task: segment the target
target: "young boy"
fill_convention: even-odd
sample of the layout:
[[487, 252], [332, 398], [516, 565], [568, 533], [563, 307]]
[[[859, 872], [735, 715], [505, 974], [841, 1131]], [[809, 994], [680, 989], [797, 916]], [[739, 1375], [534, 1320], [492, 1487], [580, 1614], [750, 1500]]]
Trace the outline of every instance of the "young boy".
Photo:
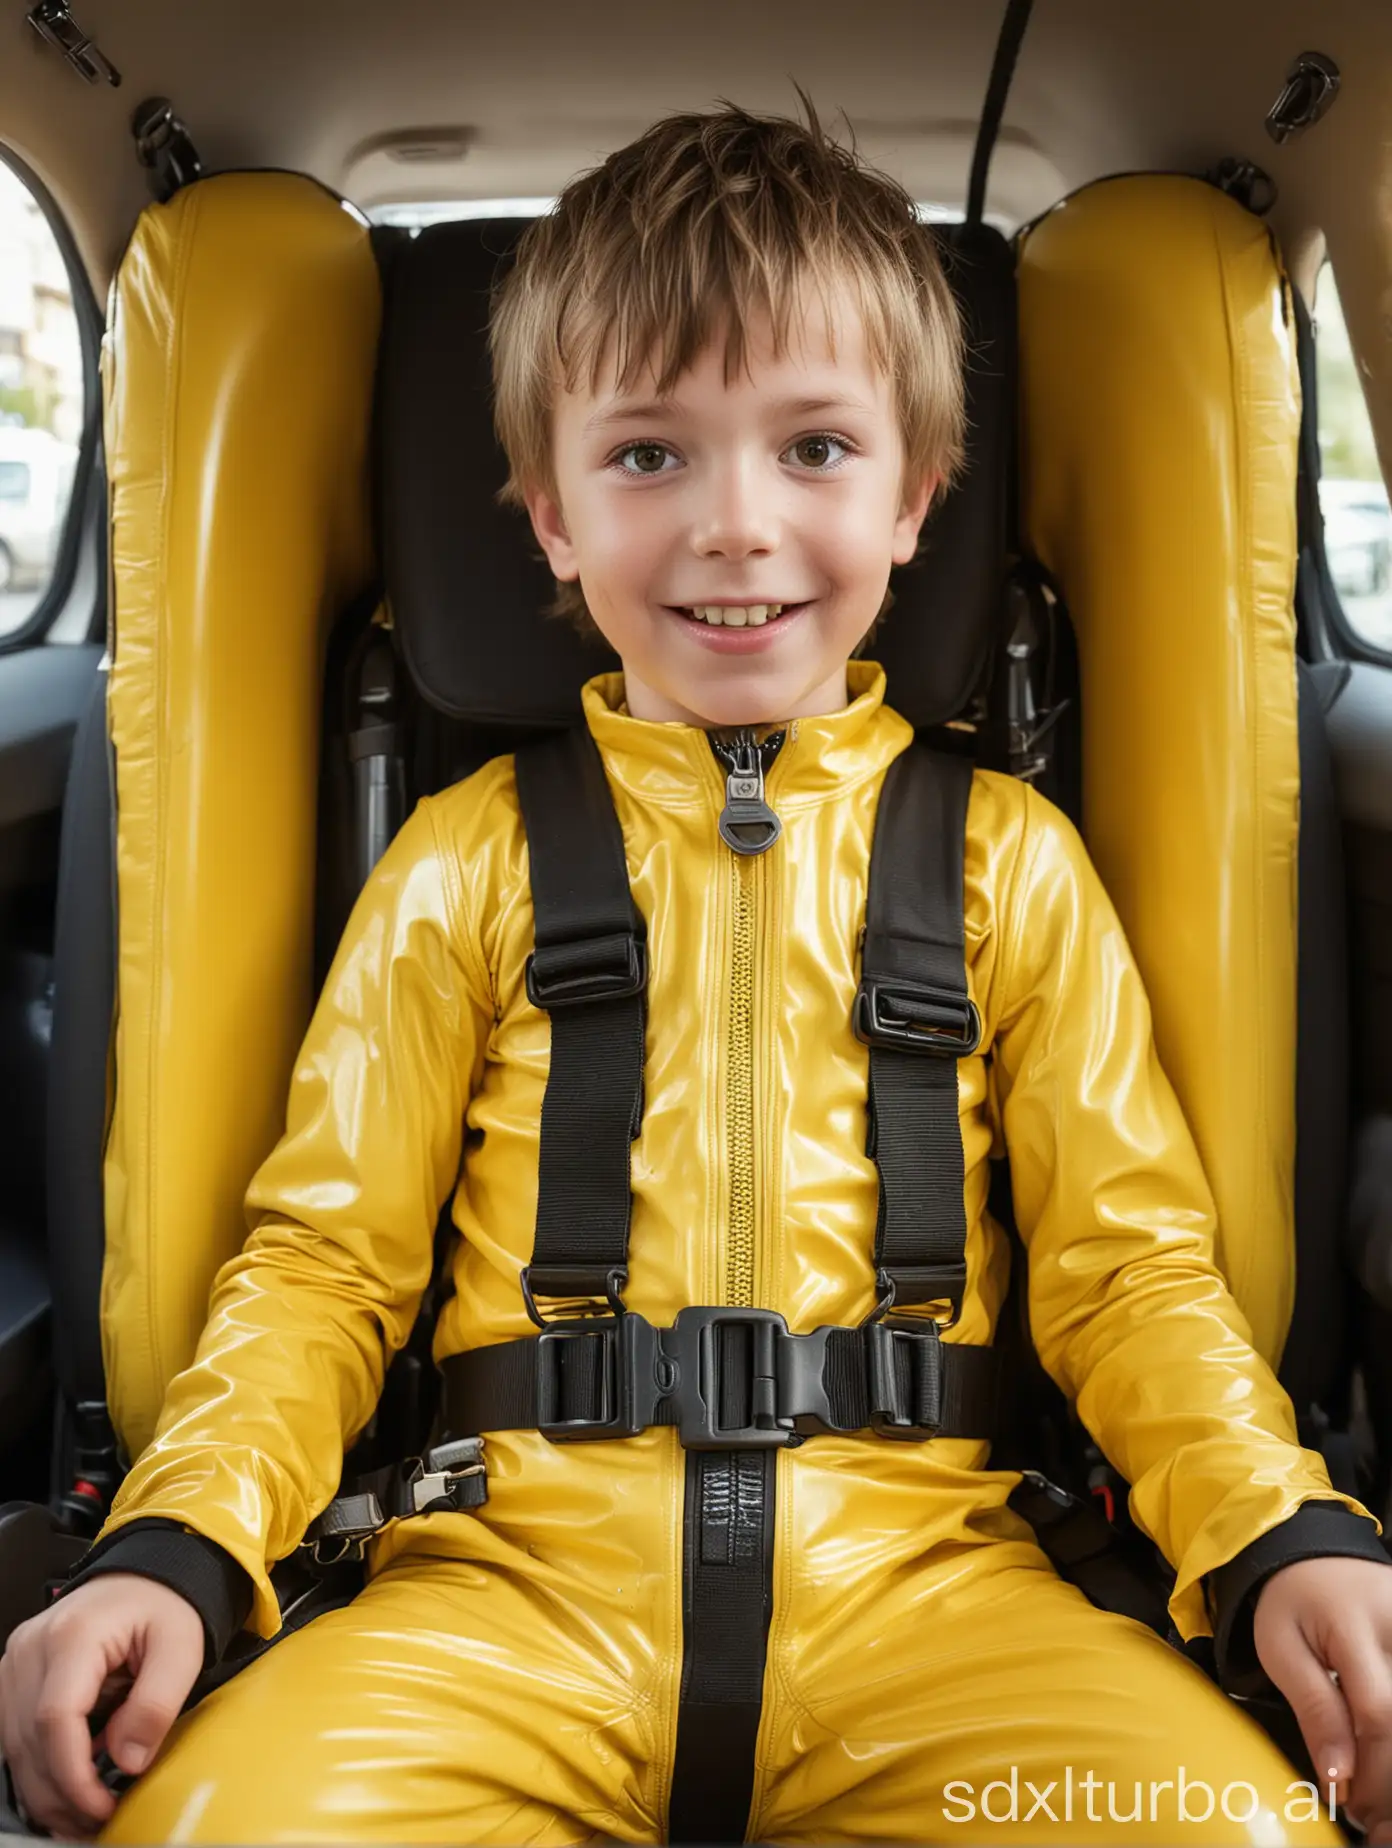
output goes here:
[[[436, 1209], [452, 1190], [460, 1238], [436, 1358], [532, 1334], [518, 1276], [533, 1257], [541, 1109], [554, 1025], [526, 996], [533, 898], [513, 760], [501, 759], [417, 809], [362, 894], [301, 1053], [284, 1138], [251, 1185], [252, 1236], [219, 1277], [206, 1330], [77, 1585], [14, 1636], [0, 1671], [4, 1753], [30, 1816], [54, 1831], [115, 1842], [325, 1840], [544, 1842], [682, 1837], [793, 1841], [1049, 1838], [1336, 1842], [1338, 1831], [1259, 1730], [1175, 1650], [1061, 1583], [1005, 1501], [1014, 1482], [973, 1435], [902, 1444], [863, 1431], [735, 1457], [685, 1450], [669, 1427], [597, 1443], [552, 1444], [534, 1428], [487, 1432], [488, 1503], [397, 1522], [374, 1545], [366, 1591], [283, 1641], [172, 1726], [196, 1676], [246, 1618], [265, 1636], [279, 1621], [268, 1574], [330, 1500], [428, 1280]], [[866, 1150], [867, 1056], [850, 1025], [872, 832], [884, 775], [911, 740], [874, 666], [852, 660], [959, 454], [963, 419], [957, 320], [930, 241], [904, 192], [808, 127], [731, 110], [665, 121], [575, 184], [528, 234], [493, 317], [498, 427], [524, 504], [569, 608], [604, 632], [625, 668], [585, 689], [585, 716], [606, 771], [649, 954], [643, 1117], [634, 1145], [627, 1309], [664, 1328], [691, 1304], [755, 1304], [781, 1311], [795, 1332], [862, 1323], [872, 1307], [878, 1175]], [[1213, 1204], [1153, 1046], [1146, 1003], [1118, 923], [1072, 829], [1027, 787], [979, 772], [969, 798], [964, 883], [967, 970], [983, 1043], [958, 1063], [969, 1281], [945, 1345], [989, 1345], [1006, 1278], [1004, 1239], [985, 1211], [987, 1156], [998, 1127], [1008, 1139], [1038, 1353], [1133, 1487], [1134, 1514], [1178, 1568], [1173, 1615], [1188, 1636], [1213, 1626], [1235, 1671], [1251, 1647], [1293, 1703], [1322, 1778], [1392, 1840], [1392, 1582], [1371, 1521], [1332, 1490], [1213, 1264]], [[712, 745], [727, 727], [766, 727], [764, 799], [782, 828], [762, 853], [734, 853], [718, 828], [728, 776]], [[97, 1740], [136, 1782], [118, 1806], [94, 1772], [87, 1717], [123, 1673], [134, 1685]], [[768, 1643], [739, 1614], [772, 1580]]]

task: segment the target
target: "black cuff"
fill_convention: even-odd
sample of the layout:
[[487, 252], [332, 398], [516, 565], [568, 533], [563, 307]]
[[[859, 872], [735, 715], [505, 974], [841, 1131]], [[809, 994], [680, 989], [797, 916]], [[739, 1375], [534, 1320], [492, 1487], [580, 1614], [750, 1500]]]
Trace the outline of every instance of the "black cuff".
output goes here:
[[254, 1598], [251, 1577], [221, 1546], [171, 1520], [147, 1518], [134, 1521], [105, 1538], [79, 1559], [57, 1594], [61, 1597], [89, 1579], [106, 1573], [129, 1572], [152, 1578], [183, 1596], [197, 1611], [203, 1623], [205, 1639], [205, 1670], [218, 1662], [249, 1616]]
[[1214, 1622], [1214, 1648], [1220, 1683], [1228, 1693], [1251, 1697], [1271, 1690], [1258, 1659], [1253, 1636], [1253, 1616], [1258, 1592], [1270, 1576], [1285, 1566], [1305, 1559], [1334, 1556], [1357, 1557], [1392, 1565], [1392, 1560], [1372, 1520], [1356, 1514], [1338, 1501], [1322, 1500], [1303, 1503], [1295, 1513], [1254, 1541], [1206, 1579]]

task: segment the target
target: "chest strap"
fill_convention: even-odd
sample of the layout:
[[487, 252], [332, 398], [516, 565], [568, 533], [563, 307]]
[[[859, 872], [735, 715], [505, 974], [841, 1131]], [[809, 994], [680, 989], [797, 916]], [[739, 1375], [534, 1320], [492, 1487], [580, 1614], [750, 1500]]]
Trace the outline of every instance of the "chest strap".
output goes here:
[[997, 1422], [997, 1356], [992, 1349], [943, 1343], [936, 1322], [879, 1320], [857, 1328], [824, 1326], [806, 1335], [792, 1334], [778, 1312], [746, 1307], [692, 1307], [681, 1310], [670, 1327], [655, 1327], [638, 1313], [553, 1321], [537, 1336], [463, 1352], [442, 1362], [445, 1425], [459, 1438], [508, 1429], [538, 1430], [553, 1443], [582, 1442], [628, 1437], [654, 1425], [676, 1425], [683, 1447], [696, 1450], [766, 1449], [796, 1445], [810, 1435], [872, 1431], [883, 1437], [921, 1442], [937, 1437], [990, 1438]]

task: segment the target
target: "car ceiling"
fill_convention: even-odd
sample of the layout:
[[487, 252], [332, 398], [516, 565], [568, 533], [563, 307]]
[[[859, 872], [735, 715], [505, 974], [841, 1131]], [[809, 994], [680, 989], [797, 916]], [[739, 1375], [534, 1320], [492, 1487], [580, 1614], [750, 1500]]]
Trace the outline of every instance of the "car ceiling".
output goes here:
[[[959, 207], [1005, 0], [712, 0], [660, 12], [647, 0], [417, 0], [409, 7], [372, 0], [70, 0], [78, 22], [123, 74], [120, 88], [86, 85], [27, 25], [28, 0], [0, 0], [0, 135], [41, 175], [69, 215], [98, 290], [103, 289], [147, 194], [128, 131], [134, 106], [155, 93], [171, 98], [209, 169], [267, 165], [307, 171], [368, 207], [393, 200], [547, 195], [662, 114], [728, 98], [757, 111], [791, 112], [801, 83], [825, 117], [844, 112], [865, 155], [893, 172], [920, 198]], [[1255, 160], [1280, 189], [1273, 221], [1299, 277], [1326, 234], [1384, 442], [1392, 443], [1392, 14], [1386, 0], [1035, 0], [992, 174], [990, 210], [1012, 224], [1027, 219], [1085, 180], [1120, 169], [1204, 170], [1225, 155]], [[1342, 69], [1341, 93], [1325, 121], [1281, 147], [1266, 134], [1263, 121], [1296, 54], [1312, 48], [1330, 54]]]

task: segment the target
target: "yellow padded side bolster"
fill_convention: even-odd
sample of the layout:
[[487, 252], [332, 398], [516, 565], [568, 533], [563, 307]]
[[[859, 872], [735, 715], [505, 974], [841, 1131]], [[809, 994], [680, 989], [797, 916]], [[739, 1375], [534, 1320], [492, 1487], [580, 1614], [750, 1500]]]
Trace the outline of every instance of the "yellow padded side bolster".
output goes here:
[[245, 1186], [281, 1131], [291, 1063], [309, 1014], [322, 657], [327, 625], [371, 580], [367, 459], [381, 288], [365, 225], [303, 176], [264, 173], [211, 177], [143, 214], [113, 287], [113, 318], [104, 356], [114, 601], [109, 716], [115, 750], [119, 951], [114, 1105], [105, 1168], [107, 1242], [101, 1312], [109, 1401], [116, 1430], [131, 1458], [149, 1442], [168, 1381], [192, 1359], [216, 1269], [243, 1244]]
[[1024, 515], [1029, 545], [1060, 580], [1077, 628], [1081, 662], [1086, 837], [1136, 953], [1153, 1002], [1160, 1055], [1184, 1105], [1218, 1203], [1220, 1259], [1262, 1354], [1277, 1362], [1292, 1305], [1298, 770], [1293, 601], [1299, 385], [1287, 288], [1264, 223], [1198, 180], [1146, 174], [1098, 182], [1055, 209], [1022, 240], [1020, 271]]

